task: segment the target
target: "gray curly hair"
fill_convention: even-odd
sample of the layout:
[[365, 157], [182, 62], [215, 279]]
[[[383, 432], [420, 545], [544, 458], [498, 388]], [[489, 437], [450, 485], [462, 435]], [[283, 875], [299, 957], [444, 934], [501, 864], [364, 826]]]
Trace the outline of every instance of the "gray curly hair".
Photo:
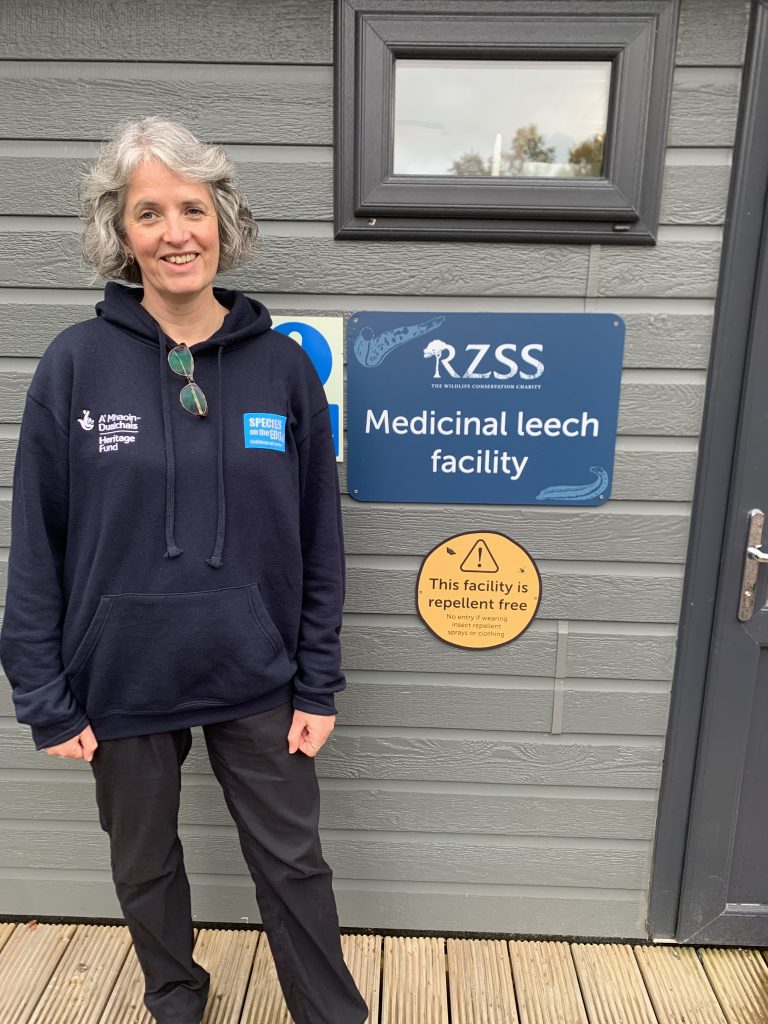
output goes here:
[[257, 228], [246, 199], [235, 179], [234, 166], [222, 147], [203, 143], [180, 123], [158, 117], [149, 117], [141, 120], [125, 122], [118, 126], [112, 139], [104, 144], [97, 162], [82, 175], [80, 194], [83, 220], [82, 259], [104, 278], [121, 279], [133, 284], [141, 284], [140, 270], [126, 253], [122, 220], [124, 194], [132, 174], [138, 165], [156, 158], [174, 172], [193, 181], [206, 183], [210, 189], [218, 220], [220, 248], [218, 271], [226, 271], [244, 262], [256, 244]]

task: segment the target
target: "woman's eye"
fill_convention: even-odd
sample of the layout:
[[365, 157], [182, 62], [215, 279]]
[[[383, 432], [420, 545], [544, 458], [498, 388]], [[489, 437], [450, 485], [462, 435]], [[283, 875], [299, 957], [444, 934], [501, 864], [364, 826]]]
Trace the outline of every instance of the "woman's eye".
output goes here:
[[200, 216], [204, 215], [204, 211], [199, 208], [192, 207], [188, 209], [188, 213], [196, 216]]
[[138, 220], [143, 221], [149, 221], [155, 217], [154, 211], [148, 210], [140, 212]]

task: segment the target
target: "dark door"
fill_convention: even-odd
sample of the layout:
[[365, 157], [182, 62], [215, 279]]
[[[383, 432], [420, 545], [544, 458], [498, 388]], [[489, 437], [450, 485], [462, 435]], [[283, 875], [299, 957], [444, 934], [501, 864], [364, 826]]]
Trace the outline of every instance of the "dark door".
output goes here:
[[[761, 203], [755, 203], [754, 212], [763, 222], [758, 260], [744, 269], [754, 282], [750, 290], [747, 346], [724, 539], [717, 590], [679, 909], [677, 936], [679, 941], [756, 945], [768, 944], [768, 566], [747, 558], [747, 547], [763, 543], [768, 553], [768, 223], [767, 219], [768, 179], [764, 177]], [[764, 50], [754, 66], [765, 67], [768, 44], [768, 8], [759, 3], [753, 42]], [[756, 583], [745, 587], [755, 604], [750, 617], [740, 603], [746, 561], [752, 565]], [[764, 511], [767, 523], [764, 537], [748, 535], [749, 513], [755, 509]], [[752, 80], [758, 94], [765, 90], [765, 73], [762, 84]], [[716, 390], [710, 389], [709, 404], [719, 402]], [[738, 189], [731, 203], [739, 203]], [[708, 415], [717, 415], [716, 406]]]

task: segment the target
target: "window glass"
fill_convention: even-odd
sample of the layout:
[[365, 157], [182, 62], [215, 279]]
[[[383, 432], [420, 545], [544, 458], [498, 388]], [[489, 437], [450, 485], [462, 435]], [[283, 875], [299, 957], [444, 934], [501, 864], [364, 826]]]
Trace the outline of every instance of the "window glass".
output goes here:
[[601, 177], [603, 173], [603, 152], [607, 121], [611, 71], [611, 61], [429, 60], [396, 59], [395, 66], [395, 118], [393, 172], [397, 175], [532, 177]]

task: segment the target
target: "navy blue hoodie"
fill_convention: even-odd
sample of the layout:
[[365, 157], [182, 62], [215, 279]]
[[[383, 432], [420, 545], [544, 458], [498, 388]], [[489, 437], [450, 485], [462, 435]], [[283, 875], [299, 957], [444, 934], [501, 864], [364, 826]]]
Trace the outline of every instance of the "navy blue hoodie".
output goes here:
[[216, 289], [216, 298], [229, 309], [219, 333], [192, 347], [195, 379], [208, 399], [208, 417], [191, 416], [177, 398], [185, 381], [167, 366], [167, 338], [139, 302], [142, 291], [108, 283], [96, 318], [63, 331], [44, 353], [27, 395], [15, 473], [7, 606], [0, 641], [0, 658], [12, 685], [18, 721], [30, 725], [38, 749], [63, 743], [90, 723], [98, 739], [119, 738], [244, 717], [285, 703], [311, 713], [334, 714], [334, 693], [344, 688], [339, 642], [343, 589], [343, 550], [336, 465], [325, 393], [308, 357], [293, 340], [273, 330], [267, 309], [240, 293]]

